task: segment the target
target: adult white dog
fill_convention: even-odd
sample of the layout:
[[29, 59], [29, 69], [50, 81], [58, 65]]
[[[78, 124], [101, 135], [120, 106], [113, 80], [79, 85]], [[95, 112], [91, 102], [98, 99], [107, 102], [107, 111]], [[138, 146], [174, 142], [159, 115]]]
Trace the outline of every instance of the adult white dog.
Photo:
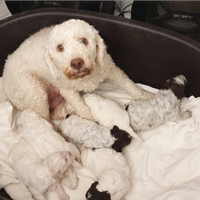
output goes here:
[[94, 90], [98, 87], [99, 83], [107, 79], [124, 89], [136, 100], [150, 98], [152, 94], [140, 88], [120, 69], [116, 66], [111, 57], [107, 52], [103, 39], [99, 36], [98, 31], [84, 21], [72, 19], [58, 25], [43, 29], [26, 39], [14, 53], [8, 57], [3, 74], [3, 85], [8, 98], [16, 107], [22, 110], [29, 108], [36, 112], [46, 119], [50, 119], [50, 111], [54, 110], [59, 103], [63, 102], [63, 99], [71, 105], [75, 111], [77, 115], [87, 119], [93, 120], [89, 107], [85, 104], [79, 93], [80, 91], [89, 92]]

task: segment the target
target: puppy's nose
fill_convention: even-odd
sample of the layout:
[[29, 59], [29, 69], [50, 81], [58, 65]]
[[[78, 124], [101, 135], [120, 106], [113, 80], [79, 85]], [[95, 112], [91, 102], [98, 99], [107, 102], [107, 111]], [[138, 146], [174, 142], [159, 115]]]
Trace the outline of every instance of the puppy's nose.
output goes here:
[[72, 60], [71, 59], [70, 65], [71, 67], [77, 70], [81, 69], [84, 63], [83, 59], [79, 58], [77, 58]]

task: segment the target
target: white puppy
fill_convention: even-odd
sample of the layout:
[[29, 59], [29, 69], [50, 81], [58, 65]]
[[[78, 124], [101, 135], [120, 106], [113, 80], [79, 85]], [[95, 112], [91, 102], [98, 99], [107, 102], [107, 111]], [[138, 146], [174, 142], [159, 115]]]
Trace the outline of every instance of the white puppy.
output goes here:
[[[8, 57], [4, 68], [3, 77], [3, 83], [4, 89], [9, 100], [19, 109], [23, 110], [28, 109], [32, 109], [46, 119], [50, 119], [49, 111], [54, 109], [63, 99], [72, 106], [76, 114], [84, 118], [93, 120], [90, 110], [81, 97], [79, 93], [81, 91], [89, 92], [94, 90], [98, 87], [99, 83], [107, 79], [125, 90], [135, 99], [146, 99], [153, 96], [153, 95], [137, 86], [121, 69], [116, 66], [107, 51], [103, 40], [95, 29], [87, 23], [81, 20], [71, 19], [58, 25], [43, 29], [26, 39], [14, 53]], [[59, 94], [63, 98], [58, 98]], [[54, 88], [51, 93], [52, 87]]]
[[75, 115], [71, 115], [66, 119], [62, 120], [58, 126], [58, 128], [61, 132], [60, 134], [65, 138], [68, 140], [71, 140], [80, 146], [81, 145], [85, 146], [89, 148], [108, 148], [112, 147], [114, 149], [119, 152], [121, 152], [123, 147], [128, 145], [131, 141], [131, 137], [129, 134], [115, 126], [110, 130], [110, 129], [99, 125], [92, 121], [86, 119], [80, 118], [81, 117]]
[[185, 96], [184, 94], [185, 86], [187, 82], [186, 78], [182, 75], [180, 75], [169, 79], [166, 81], [164, 86], [161, 90], [156, 93], [154, 98], [147, 100], [133, 101], [127, 105], [126, 109], [128, 112], [133, 130], [137, 132], [140, 131], [144, 131], [152, 129], [158, 126], [167, 121], [173, 121], [182, 120], [191, 117], [191, 112], [187, 110], [185, 111], [182, 106], [182, 102], [181, 99]]
[[103, 149], [86, 149], [82, 150], [81, 155], [81, 160], [84, 167], [92, 172], [96, 176], [96, 180], [89, 189], [86, 194], [86, 199], [89, 200], [121, 200], [127, 193], [131, 187], [131, 183], [129, 173], [129, 168], [125, 159], [121, 153], [117, 153], [114, 149], [101, 148]]
[[111, 129], [114, 125], [117, 125], [120, 129], [125, 131], [131, 135], [133, 137], [141, 141], [141, 140], [138, 135], [134, 132], [130, 125], [130, 120], [127, 112], [117, 103], [112, 100], [109, 99], [93, 93], [85, 93], [87, 94], [83, 94], [83, 98], [86, 104], [89, 106], [92, 113], [94, 119], [101, 125], [107, 127]]
[[[26, 139], [33, 148], [38, 155], [39, 155], [41, 159], [45, 160], [45, 159], [53, 154], [60, 152], [70, 152], [75, 159], [80, 160], [80, 153], [78, 149], [76, 148], [74, 144], [68, 142], [60, 135], [56, 132], [54, 130], [51, 124], [44, 119], [33, 111], [29, 109], [27, 109], [21, 113], [17, 120], [17, 123], [19, 131], [24, 139]], [[76, 167], [80, 166], [78, 162], [74, 160], [71, 166], [67, 168], [67, 169], [64, 173], [64, 177], [67, 177], [71, 182], [70, 188], [75, 189], [78, 185], [78, 180], [77, 176], [72, 169]]]
[[29, 189], [33, 196], [34, 200], [45, 200], [44, 193], [49, 190], [55, 190], [59, 196], [60, 200], [70, 200], [69, 196], [67, 195], [62, 187], [59, 182], [65, 172], [70, 166], [74, 160], [72, 155], [68, 152], [60, 152], [54, 153], [48, 156], [43, 160], [39, 156], [31, 146], [26, 140], [22, 138], [18, 143], [14, 145], [13, 150], [12, 148], [11, 156], [13, 160], [13, 167], [16, 174], [20, 181], [26, 185]]
[[72, 143], [68, 142], [61, 136], [56, 132], [54, 130], [51, 124], [40, 116], [40, 115], [29, 109], [27, 109], [21, 113], [17, 120], [17, 123], [19, 131], [23, 137], [25, 139], [26, 139], [39, 155], [42, 159], [46, 159], [45, 158], [53, 153], [65, 151], [69, 151], [75, 158], [79, 160], [80, 158], [80, 153], [79, 151]]
[[114, 143], [115, 139], [110, 133], [110, 129], [99, 125], [92, 121], [84, 119], [76, 115], [71, 115], [67, 117], [67, 119], [62, 120], [60, 124], [59, 123], [58, 128], [61, 132], [61, 135], [68, 140], [70, 139], [75, 142], [85, 146], [89, 148], [95, 148], [110, 147]]

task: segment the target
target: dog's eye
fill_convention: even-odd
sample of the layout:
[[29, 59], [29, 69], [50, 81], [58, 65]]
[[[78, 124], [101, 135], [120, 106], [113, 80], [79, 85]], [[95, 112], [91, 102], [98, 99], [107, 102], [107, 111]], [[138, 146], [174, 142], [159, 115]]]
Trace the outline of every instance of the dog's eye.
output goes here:
[[80, 41], [82, 44], [87, 45], [88, 44], [88, 40], [85, 38], [81, 38]]
[[57, 46], [57, 50], [60, 52], [64, 51], [64, 48], [61, 44]]

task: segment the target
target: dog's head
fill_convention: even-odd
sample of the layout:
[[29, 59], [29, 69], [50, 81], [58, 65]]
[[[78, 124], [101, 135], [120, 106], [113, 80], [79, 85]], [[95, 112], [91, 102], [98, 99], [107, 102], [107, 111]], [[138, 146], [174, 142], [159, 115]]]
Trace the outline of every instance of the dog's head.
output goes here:
[[103, 192], [98, 191], [98, 189], [96, 188], [98, 184], [97, 180], [96, 182], [93, 183], [86, 193], [86, 195], [85, 196], [87, 200], [109, 200], [111, 199], [110, 194], [106, 191], [101, 191]]
[[99, 70], [97, 66], [103, 65], [105, 58], [106, 51], [106, 47], [103, 40], [100, 36], [95, 28], [84, 21], [80, 20], [71, 19], [53, 27], [50, 33], [49, 37], [45, 46], [46, 47], [45, 60], [51, 72], [55, 77], [59, 78], [59, 76], [65, 76], [69, 79], [75, 80], [81, 78], [86, 77], [92, 74], [95, 70]]
[[123, 147], [124, 147], [131, 143], [132, 138], [131, 137], [126, 131], [120, 129], [116, 126], [114, 126], [111, 130], [111, 135], [116, 138], [115, 142], [113, 143], [112, 148], [113, 149], [118, 152], [122, 152]]
[[178, 99], [183, 99], [181, 98], [185, 97], [185, 88], [187, 84], [187, 80], [185, 76], [183, 75], [180, 75], [173, 77], [167, 80], [166, 81], [162, 88], [164, 91], [164, 89], [166, 90], [170, 89]]
[[74, 160], [74, 159], [71, 153], [66, 151], [64, 152], [57, 152], [50, 155], [44, 160], [44, 165], [48, 167], [49, 170], [52, 175], [52, 176], [55, 180], [59, 180], [59, 179], [63, 178], [63, 174], [72, 163]]

